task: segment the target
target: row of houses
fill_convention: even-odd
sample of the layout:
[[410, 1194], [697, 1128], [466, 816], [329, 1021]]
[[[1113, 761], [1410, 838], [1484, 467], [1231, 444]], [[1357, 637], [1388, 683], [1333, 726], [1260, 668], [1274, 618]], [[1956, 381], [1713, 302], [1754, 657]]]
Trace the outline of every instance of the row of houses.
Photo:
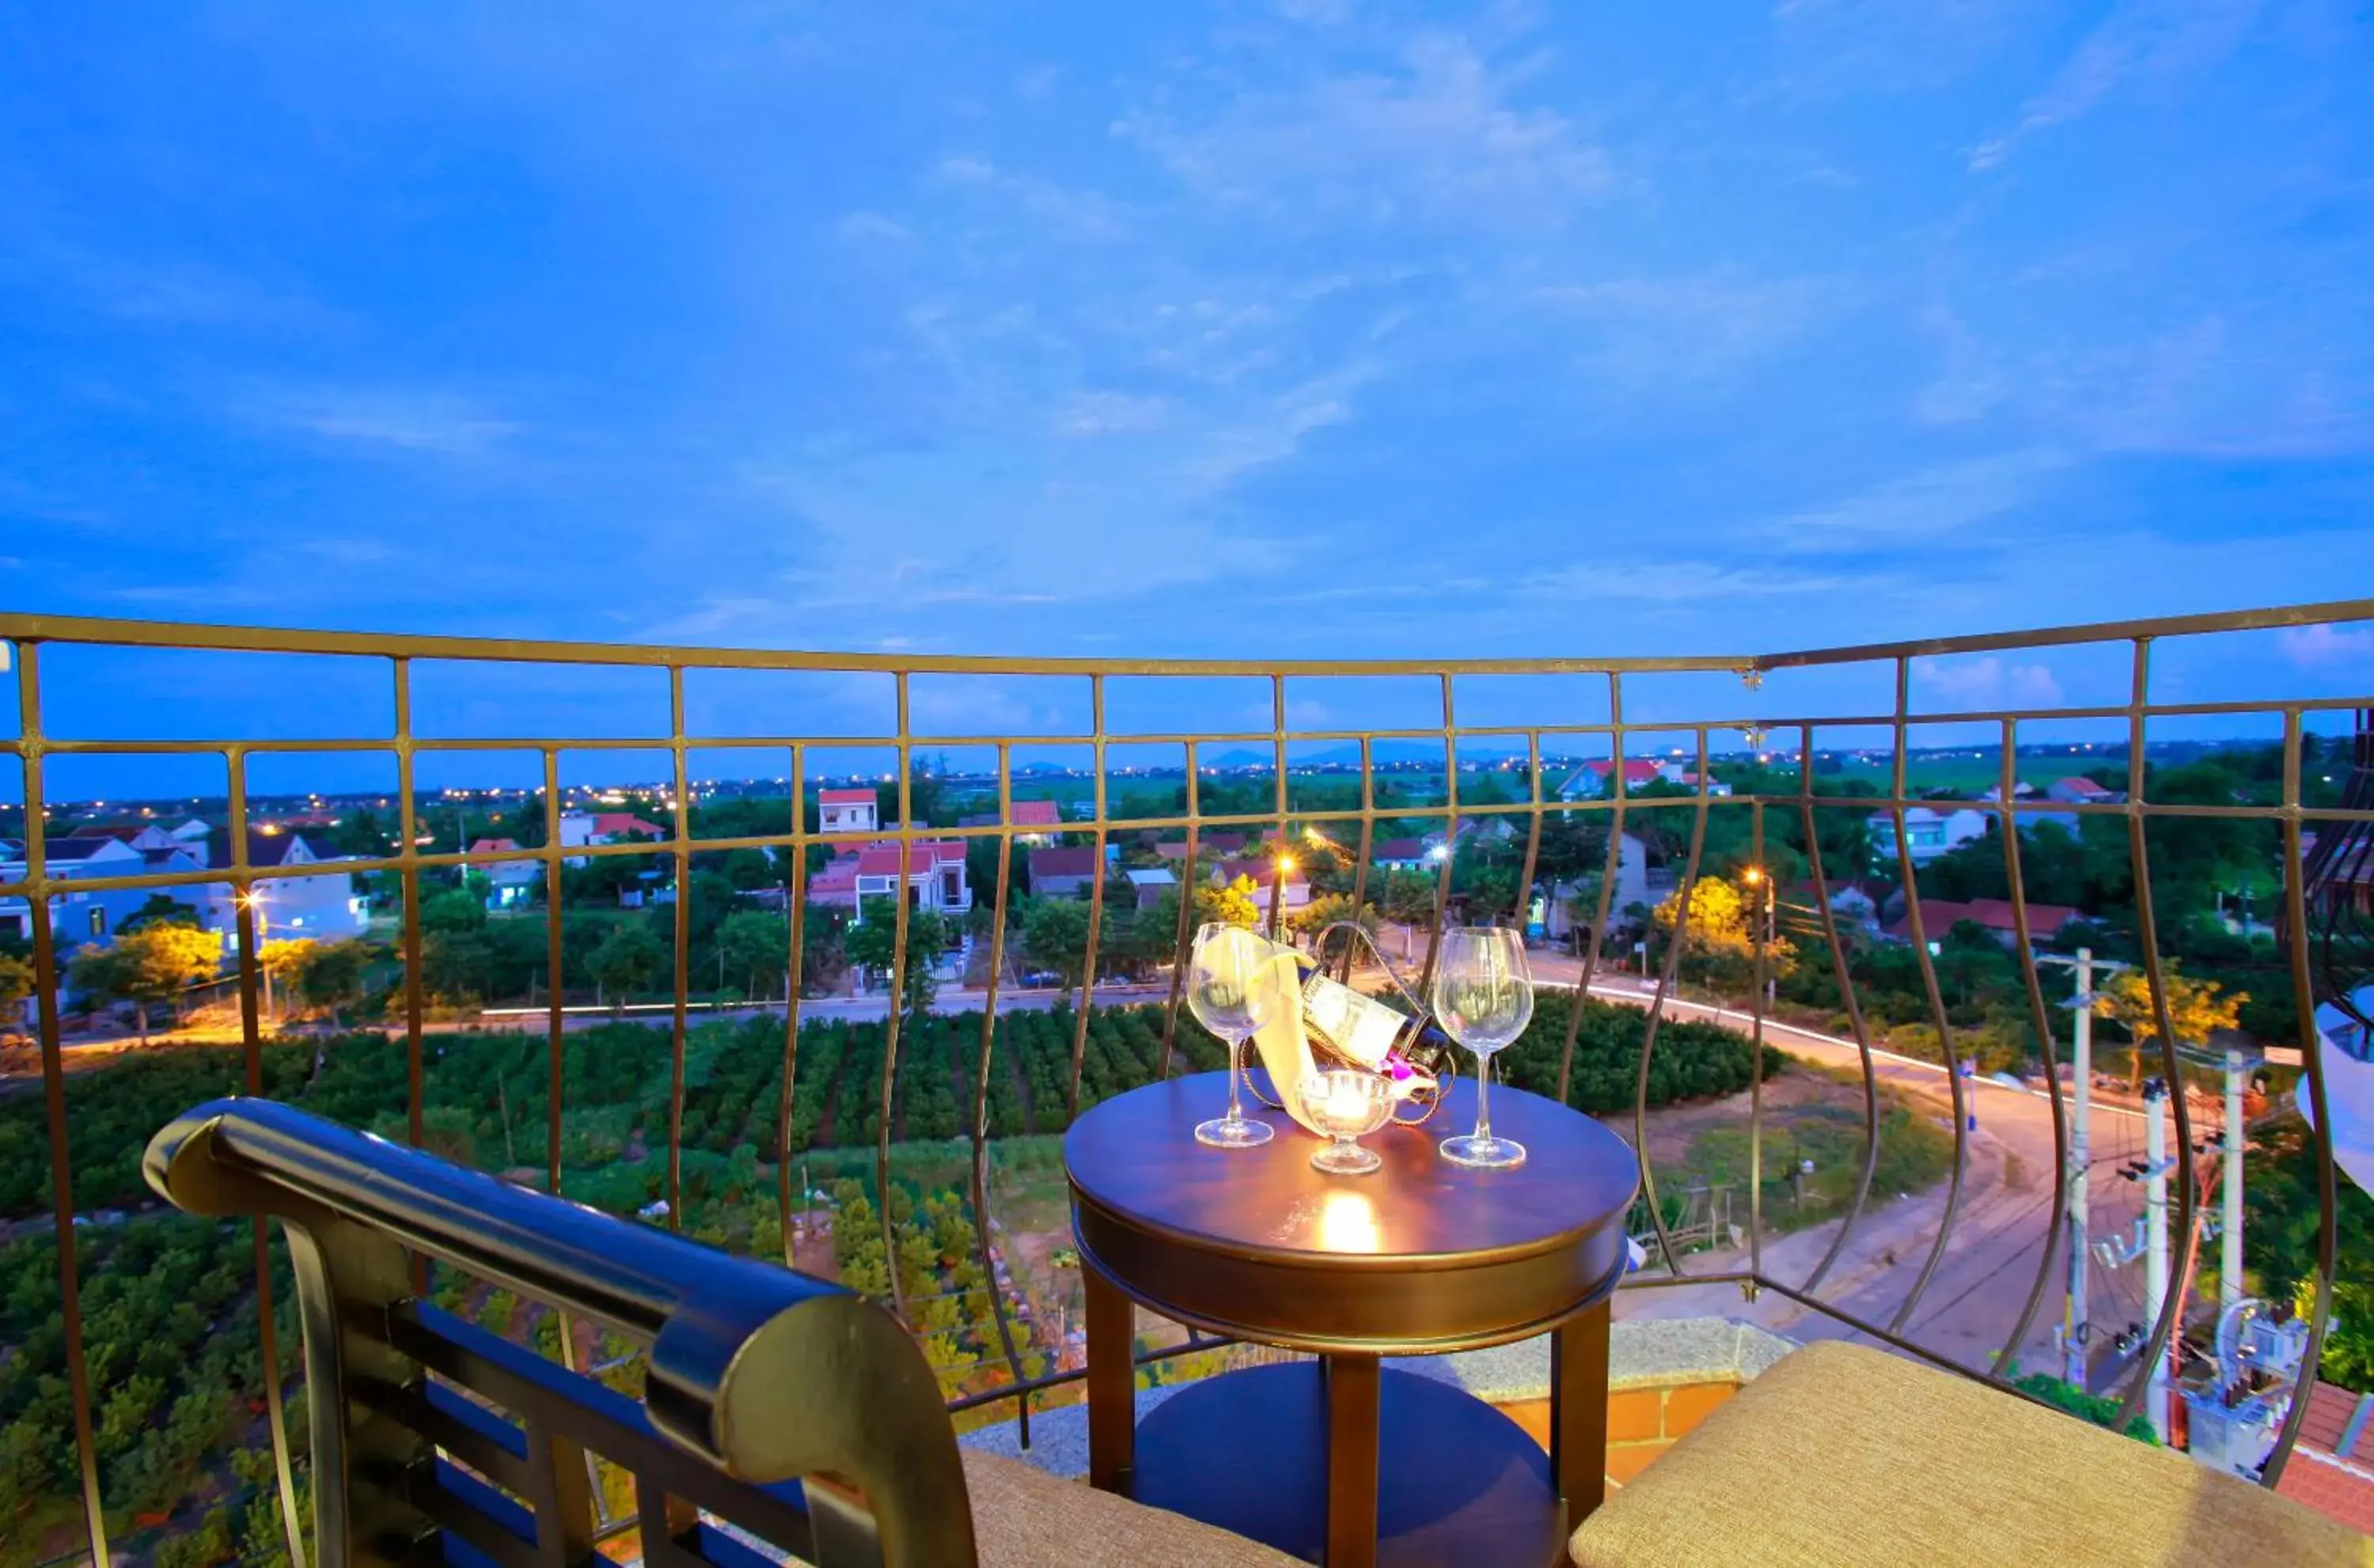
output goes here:
[[[50, 897], [52, 929], [60, 946], [107, 941], [160, 892], [193, 909], [201, 927], [222, 936], [227, 949], [236, 941], [236, 907], [230, 883], [206, 879], [207, 872], [233, 863], [228, 830], [194, 821], [171, 828], [153, 825], [82, 826], [46, 840], [43, 859], [46, 876], [64, 885]], [[277, 879], [263, 885], [257, 915], [267, 936], [333, 939], [358, 934], [367, 923], [366, 901], [357, 895], [349, 873], [330, 872]], [[246, 862], [255, 871], [286, 872], [335, 860], [300, 833], [269, 825], [246, 831]], [[0, 933], [29, 941], [33, 913], [26, 897], [0, 897]], [[158, 872], [189, 876], [189, 883], [127, 889], [85, 888], [76, 884]], [[21, 841], [0, 840], [0, 883], [24, 880], [29, 859]]]

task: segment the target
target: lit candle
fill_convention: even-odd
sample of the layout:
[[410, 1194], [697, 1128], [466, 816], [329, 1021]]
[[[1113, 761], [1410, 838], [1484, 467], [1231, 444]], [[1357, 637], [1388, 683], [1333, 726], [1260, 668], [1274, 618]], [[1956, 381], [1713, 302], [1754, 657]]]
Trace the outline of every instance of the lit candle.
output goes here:
[[1340, 1071], [1328, 1074], [1326, 1109], [1322, 1114], [1333, 1129], [1351, 1132], [1363, 1130], [1369, 1113], [1370, 1093], [1355, 1074]]

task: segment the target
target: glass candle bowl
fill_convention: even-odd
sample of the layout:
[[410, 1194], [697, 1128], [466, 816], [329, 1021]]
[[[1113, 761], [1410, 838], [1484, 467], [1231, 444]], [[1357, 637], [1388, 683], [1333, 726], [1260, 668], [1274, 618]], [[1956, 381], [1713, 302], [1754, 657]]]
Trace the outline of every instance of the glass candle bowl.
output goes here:
[[1300, 1085], [1303, 1104], [1312, 1121], [1332, 1141], [1310, 1161], [1314, 1168], [1334, 1174], [1358, 1175], [1376, 1171], [1383, 1163], [1379, 1155], [1359, 1146], [1357, 1140], [1380, 1129], [1392, 1115], [1394, 1104], [1391, 1082], [1375, 1073], [1337, 1068], [1307, 1075]]

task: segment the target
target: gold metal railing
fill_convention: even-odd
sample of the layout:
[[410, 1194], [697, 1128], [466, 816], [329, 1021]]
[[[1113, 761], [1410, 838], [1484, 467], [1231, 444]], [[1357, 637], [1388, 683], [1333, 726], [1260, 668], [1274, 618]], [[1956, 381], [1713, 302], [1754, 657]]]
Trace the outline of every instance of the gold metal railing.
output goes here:
[[[259, 884], [311, 876], [387, 873], [402, 887], [402, 1021], [409, 1140], [424, 1138], [423, 886], [439, 872], [506, 861], [540, 863], [549, 919], [546, 1183], [558, 1192], [563, 1175], [563, 861], [653, 856], [671, 864], [676, 886], [665, 1187], [671, 1225], [682, 1224], [691, 901], [687, 891], [696, 858], [748, 848], [787, 856], [788, 979], [774, 1155], [779, 1214], [790, 1250], [807, 850], [832, 838], [796, 813], [823, 758], [870, 747], [895, 753], [899, 823], [869, 837], [907, 849], [922, 837], [996, 842], [989, 979], [971, 1082], [970, 1194], [987, 1276], [989, 1097], [1017, 837], [1045, 829], [1014, 822], [1016, 755], [1031, 748], [1086, 747], [1092, 758], [1091, 812], [1060, 829], [1089, 837], [1099, 866], [1115, 834], [1181, 831], [1191, 867], [1205, 834], [1308, 824], [1354, 840], [1355, 908], [1367, 899], [1378, 823], [1509, 818], [1525, 826], [1517, 909], [1534, 885], [1546, 815], [1572, 813], [1607, 823], [1607, 851], [1577, 996], [1587, 995], [1598, 973], [1626, 822], [1686, 814], [1689, 825], [1674, 932], [1648, 1005], [1633, 1117], [1644, 1145], [1651, 1057], [1667, 1013], [1711, 813], [1747, 813], [1759, 862], [1769, 830], [1804, 833], [1823, 940], [1859, 1050], [1867, 1139], [1862, 1178], [1840, 1232], [1804, 1280], [1778, 1280], [1765, 1268], [1761, 1181], [1750, 1181], [1747, 1269], [1691, 1274], [1667, 1235], [1646, 1160], [1650, 1217], [1674, 1283], [1726, 1280], [1775, 1293], [1910, 1352], [1950, 1365], [1904, 1333], [1947, 1254], [1961, 1206], [1968, 1128], [1952, 1026], [1927, 941], [1906, 820], [1914, 726], [1988, 726], [2001, 753], [2001, 798], [1992, 803], [2016, 914], [2022, 1000], [2050, 1061], [2054, 1036], [2033, 954], [2016, 827], [2027, 813], [2117, 815], [2127, 822], [2141, 960], [2157, 1002], [2165, 1076], [2181, 1081], [2163, 976], [2145, 824], [2164, 817], [2225, 818], [2276, 825], [2286, 870], [2284, 926], [2320, 1169], [2319, 1293], [2307, 1364], [2314, 1366], [2334, 1270], [2336, 1195], [2302, 876], [2303, 821], [2374, 822], [2374, 809], [2303, 807], [2303, 728], [2317, 718], [2374, 708], [2374, 693], [2254, 701], [2152, 701], [2152, 650], [2165, 640], [2374, 620], [2374, 600], [1767, 655], [1598, 660], [1312, 661], [1040, 660], [718, 649], [210, 627], [34, 614], [0, 614], [0, 640], [14, 650], [19, 729], [0, 746], [24, 771], [23, 874], [0, 892], [27, 905], [37, 979], [39, 1060], [57, 1235], [71, 1236], [76, 1222], [53, 896], [227, 883], [237, 896], [237, 980], [246, 1092], [262, 1090], [264, 1042], [253, 895]], [[1874, 1050], [1821, 862], [1816, 811], [1876, 813], [1891, 822], [1912, 951], [1956, 1112], [1948, 1195], [1915, 1282], [1886, 1322], [1865, 1320], [1820, 1293], [1865, 1210], [1878, 1148]], [[64, 645], [311, 656], [383, 663], [394, 716], [385, 736], [100, 740], [54, 735], [45, 722], [44, 649]], [[65, 880], [47, 854], [53, 757], [218, 756], [228, 776], [228, 865]], [[664, 671], [668, 727], [658, 736], [453, 737], [417, 732], [412, 678], [430, 661]], [[398, 852], [290, 867], [251, 864], [249, 764], [258, 756], [308, 753], [384, 753], [394, 759]], [[872, 673], [890, 678], [895, 723], [880, 733], [702, 734], [687, 725], [687, 673], [714, 670]], [[2085, 644], [2125, 645], [2129, 680], [2125, 703], [1915, 712], [1910, 696], [1915, 661]], [[544, 843], [481, 853], [424, 851], [416, 766], [423, 756], [527, 751], [541, 760]], [[2274, 804], [2150, 801], [2145, 754], [2152, 721], [2272, 714], [2282, 723], [2283, 785]], [[655, 750], [668, 755], [671, 835], [664, 843], [562, 844], [563, 754]], [[1052, 677], [1086, 682], [1088, 724], [1075, 732], [935, 733], [914, 723], [911, 687], [918, 676]], [[2129, 783], [2123, 802], [2038, 802], [2013, 799], [2020, 727], [2077, 719], [2122, 726]], [[1269, 685], [1267, 728], [1113, 730], [1106, 723], [1109, 682], [1254, 676]], [[743, 754], [786, 778], [794, 813], [785, 832], [694, 838], [689, 755]], [[1440, 722], [1397, 728], [1291, 725], [1288, 684], [1303, 679], [1421, 676], [1440, 689]], [[1584, 723], [1462, 723], [1460, 683], [1496, 676], [1581, 676], [1604, 683], [1606, 720]], [[83, 1512], [92, 1558], [111, 1561], [73, 1246], [58, 1246], [58, 1281]], [[912, 823], [916, 754], [947, 747], [994, 752], [998, 822], [968, 827]], [[1894, 698], [1883, 710], [1816, 717], [1761, 715], [1756, 689], [1769, 673], [1851, 667], [1885, 673]], [[1797, 741], [1797, 790], [1717, 798], [1710, 790], [1711, 737], [1737, 731]], [[1183, 811], [1158, 816], [1115, 815], [1108, 792], [1110, 747], [1175, 745], [1183, 764]], [[285, 1528], [293, 1556], [300, 1535], [262, 1221], [253, 1238], [266, 1403]], [[911, 915], [903, 895], [897, 904], [877, 1097], [876, 1191], [888, 1193]], [[1893, 755], [1887, 790], [1875, 796], [1824, 793], [1813, 762], [1822, 732], [1884, 729]], [[1272, 797], [1263, 811], [1205, 813], [1199, 805], [1200, 762], [1225, 747], [1257, 747], [1269, 757]], [[1322, 743], [1359, 748], [1357, 805], [1312, 813], [1290, 802], [1291, 748]], [[1738, 677], [1739, 705], [1686, 719], [1627, 716], [1628, 685], [1679, 675]], [[1687, 737], [1698, 784], [1686, 796], [1639, 796], [1624, 780], [1629, 736]], [[1377, 747], [1406, 740], [1444, 748], [1443, 798], [1431, 804], [1379, 799]], [[2004, 1353], [2022, 1343], [2051, 1283], [2066, 1178], [2067, 1127], [2056, 1065], [2048, 1074], [2057, 1153], [2052, 1224]], [[1524, 800], [1461, 802], [1460, 743], [1487, 743], [1526, 758]], [[1103, 892], [1095, 882], [1070, 1052], [1066, 1112], [1076, 1111], [1095, 996]], [[1581, 747], [1614, 759], [1606, 798], [1564, 801], [1542, 783], [1544, 758]], [[961, 1405], [1012, 1399], [1027, 1423], [1030, 1393], [1077, 1375], [1027, 1378], [1002, 1292], [991, 1291], [1009, 1384]], [[1180, 1034], [1176, 961], [1162, 1019], [1158, 1071], [1171, 1071]], [[2183, 1302], [2169, 1291], [2138, 1367], [2164, 1357]], [[1750, 1168], [1760, 1173], [1764, 1097], [1759, 1047], [1751, 1085]], [[1751, 1032], [1760, 1048], [1766, 1024], [1763, 936], [1757, 938]], [[2273, 1485], [2295, 1441], [2305, 1400], [2296, 1400], [2265, 1477]], [[2178, 1235], [2194, 1246], [2196, 1195], [2190, 1178], [2178, 1184]], [[1436, 872], [1431, 926], [1439, 937], [1453, 881], [1448, 858]], [[1583, 1008], [1574, 1007], [1563, 1044], [1557, 1092], [1567, 1093]], [[2173, 1100], [2178, 1148], [2194, 1141], [2182, 1095]], [[1186, 949], [1191, 900], [1182, 885], [1174, 954]], [[887, 1201], [880, 1214], [887, 1250], [898, 1253]]]

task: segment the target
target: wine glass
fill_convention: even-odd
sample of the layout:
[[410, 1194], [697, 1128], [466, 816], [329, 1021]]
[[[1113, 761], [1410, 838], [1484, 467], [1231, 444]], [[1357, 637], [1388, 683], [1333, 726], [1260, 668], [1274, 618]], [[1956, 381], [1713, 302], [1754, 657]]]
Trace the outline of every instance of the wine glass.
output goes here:
[[1209, 1031], [1228, 1044], [1228, 1106], [1226, 1116], [1197, 1124], [1193, 1133], [1198, 1141], [1228, 1150], [1255, 1147], [1271, 1141], [1275, 1130], [1266, 1123], [1247, 1120], [1240, 1112], [1240, 1092], [1245, 1042], [1266, 1022], [1275, 989], [1267, 969], [1274, 959], [1273, 947], [1248, 929], [1216, 921], [1201, 926], [1194, 942], [1186, 992], [1193, 1015]]
[[1478, 1058], [1476, 1121], [1474, 1132], [1445, 1139], [1439, 1147], [1443, 1157], [1462, 1166], [1490, 1168], [1515, 1166], [1527, 1157], [1522, 1144], [1492, 1135], [1487, 1111], [1492, 1056], [1520, 1036], [1534, 1011], [1533, 989], [1521, 933], [1506, 928], [1460, 928], [1444, 933], [1430, 1000], [1443, 1031]]

